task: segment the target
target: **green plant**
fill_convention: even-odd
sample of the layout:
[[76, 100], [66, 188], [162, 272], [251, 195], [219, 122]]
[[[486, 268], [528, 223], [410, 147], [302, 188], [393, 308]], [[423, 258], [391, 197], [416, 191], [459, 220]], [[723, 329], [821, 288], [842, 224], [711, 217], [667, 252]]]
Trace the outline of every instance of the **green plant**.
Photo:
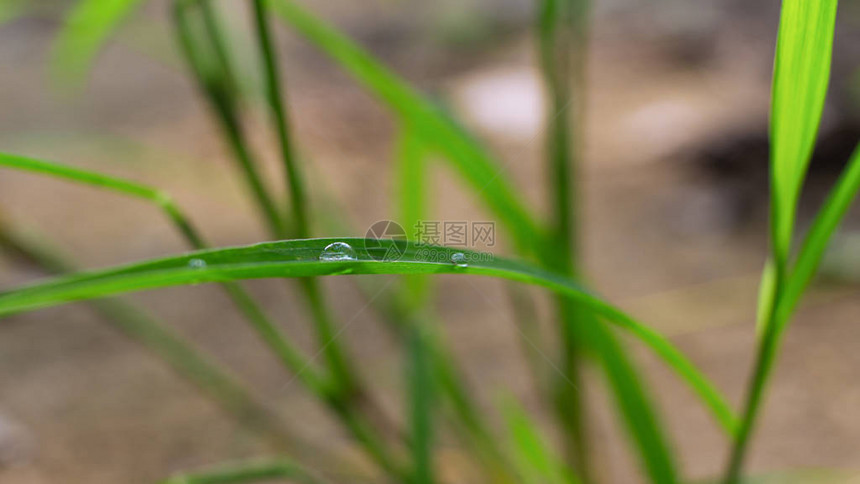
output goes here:
[[778, 38], [773, 81], [771, 124], [771, 257], [764, 272], [760, 298], [759, 318], [760, 338], [756, 362], [750, 382], [744, 412], [726, 475], [726, 483], [738, 482], [748, 443], [781, 337], [802, 295], [815, 273], [829, 241], [860, 186], [860, 180], [857, 175], [860, 151], [855, 153], [826, 203], [819, 212], [792, 265], [790, 258], [798, 202], [815, 143], [824, 105], [829, 79], [837, 5], [837, 0], [816, 1], [786, 0], [783, 4]]
[[265, 481], [273, 479], [290, 479], [296, 482], [306, 484], [319, 484], [327, 481], [314, 476], [306, 470], [287, 460], [281, 459], [272, 461], [248, 462], [233, 466], [227, 466], [195, 474], [180, 475], [166, 480], [163, 484], [221, 484], [242, 483], [260, 481]]
[[[250, 103], [242, 91], [232, 59], [230, 35], [219, 20], [217, 5], [209, 0], [174, 0], [175, 29], [184, 58], [206, 101], [273, 242], [233, 248], [209, 248], [182, 210], [164, 192], [130, 181], [26, 157], [0, 153], [0, 168], [23, 170], [140, 198], [162, 210], [194, 252], [82, 273], [55, 251], [0, 224], [0, 244], [51, 272], [68, 274], [46, 282], [0, 292], [0, 317], [75, 301], [89, 301], [119, 328], [149, 348], [254, 429], [269, 434], [277, 448], [305, 467], [286, 460], [247, 463], [199, 474], [170, 478], [166, 483], [224, 483], [286, 478], [304, 482], [323, 482], [288, 429], [223, 370], [148, 315], [114, 297], [130, 292], [208, 282], [221, 284], [254, 329], [284, 365], [336, 417], [389, 480], [425, 484], [441, 482], [434, 461], [434, 440], [443, 424], [452, 427], [482, 467], [488, 482], [570, 483], [595, 481], [579, 375], [583, 364], [592, 360], [602, 369], [644, 473], [652, 483], [681, 482], [671, 445], [643, 381], [614, 332], [621, 329], [649, 347], [693, 390], [734, 445], [725, 482], [738, 483], [745, 454], [780, 338], [816, 270], [827, 244], [860, 187], [860, 150], [854, 155], [793, 259], [791, 253], [797, 202], [816, 137], [826, 91], [836, 9], [836, 0], [784, 0], [773, 88], [771, 258], [763, 275], [759, 309], [760, 345], [744, 413], [738, 420], [720, 392], [663, 336], [585, 289], [577, 245], [576, 171], [582, 127], [582, 95], [588, 3], [583, 0], [543, 0], [537, 15], [541, 66], [551, 101], [546, 150], [552, 217], [546, 224], [526, 205], [496, 159], [438, 107], [346, 37], [290, 0], [255, 0], [251, 2], [265, 104], [280, 150], [287, 206], [280, 207], [276, 193], [259, 172], [259, 164], [243, 130], [242, 118]], [[270, 22], [273, 13], [331, 58], [384, 103], [397, 118], [401, 136], [397, 152], [400, 220], [409, 227], [428, 215], [426, 165], [437, 156], [451, 164], [508, 232], [519, 260], [487, 258], [476, 252], [421, 244], [410, 240], [368, 240], [356, 238], [311, 238], [314, 217], [290, 125]], [[561, 347], [560, 375], [541, 394], [554, 409], [564, 440], [562, 459], [518, 402], [506, 402], [503, 414], [510, 438], [502, 445], [473, 400], [435, 324], [430, 299], [435, 274], [481, 275], [546, 288], [556, 296], [556, 320]], [[399, 275], [404, 283], [393, 298], [378, 301], [370, 296], [405, 347], [407, 429], [399, 428], [375, 403], [370, 387], [358, 378], [352, 358], [338, 342], [326, 297], [314, 277], [361, 274]], [[56, 74], [75, 83], [82, 81], [101, 45], [141, 1], [137, 0], [82, 0], [74, 9], [55, 49]], [[242, 279], [293, 278], [307, 303], [325, 365], [317, 366], [293, 345], [242, 287]], [[395, 261], [384, 260], [391, 249], [402, 255]], [[548, 369], [536, 362], [538, 378]]]

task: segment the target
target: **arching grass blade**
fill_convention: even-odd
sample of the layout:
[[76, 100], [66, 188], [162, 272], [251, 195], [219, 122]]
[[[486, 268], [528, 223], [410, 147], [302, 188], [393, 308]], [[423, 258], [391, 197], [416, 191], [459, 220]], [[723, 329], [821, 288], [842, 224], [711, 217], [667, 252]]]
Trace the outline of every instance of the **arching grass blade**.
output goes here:
[[[307, 443], [299, 444], [299, 440], [279, 418], [261, 403], [230, 373], [197, 349], [182, 337], [144, 311], [118, 298], [93, 300], [89, 304], [115, 328], [163, 360], [178, 374], [197, 387], [241, 423], [263, 436], [279, 451], [297, 454], [307, 449]], [[0, 247], [21, 260], [32, 264], [52, 274], [72, 273], [78, 269], [69, 260], [55, 248], [29, 234], [25, 235], [9, 230], [0, 223]], [[313, 449], [317, 454], [321, 449]], [[329, 454], [326, 458], [335, 458]]]
[[[631, 332], [653, 349], [684, 378], [704, 401], [727, 432], [733, 431], [733, 419], [722, 397], [698, 371], [662, 336], [565, 278], [528, 265], [476, 252], [390, 240], [372, 240], [369, 249], [365, 248], [365, 239], [338, 238], [283, 241], [240, 247], [199, 251], [183, 255], [79, 274], [0, 293], [0, 316], [76, 301], [99, 298], [122, 293], [198, 283], [233, 281], [242, 279], [300, 277], [355, 274], [469, 274], [495, 277], [544, 287], [573, 299], [608, 321]], [[354, 249], [354, 255], [342, 260], [319, 260], [323, 251], [333, 243], [346, 243]], [[382, 256], [390, 250], [403, 254], [398, 261], [383, 261]], [[452, 262], [453, 254], [462, 254], [468, 262], [466, 266]], [[205, 261], [205, 265], [195, 264], [195, 260]]]
[[[90, 171], [12, 154], [0, 153], [0, 166], [66, 180], [71, 182], [92, 186], [150, 202], [162, 210], [167, 217], [193, 249], [204, 249], [207, 245], [202, 236], [194, 227], [190, 220], [167, 193], [139, 183]], [[287, 339], [254, 300], [251, 295], [238, 284], [231, 282], [226, 282], [223, 287], [236, 306], [284, 365], [288, 369], [299, 374], [303, 382], [314, 392], [322, 394], [326, 391], [324, 384], [316, 369], [308, 366], [302, 352]]]

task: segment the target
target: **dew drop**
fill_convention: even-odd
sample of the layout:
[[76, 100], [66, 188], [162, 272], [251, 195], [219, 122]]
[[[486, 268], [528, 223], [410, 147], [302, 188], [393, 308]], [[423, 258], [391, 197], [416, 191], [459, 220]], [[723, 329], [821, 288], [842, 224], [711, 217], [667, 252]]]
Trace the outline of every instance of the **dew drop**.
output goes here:
[[457, 253], [452, 254], [451, 258], [451, 262], [455, 264], [458, 267], [462, 268], [468, 266], [467, 259], [464, 253], [457, 252]]
[[342, 242], [335, 242], [325, 247], [319, 257], [320, 260], [328, 262], [333, 261], [353, 261], [357, 260], [356, 252], [349, 244]]
[[208, 265], [207, 264], [204, 260], [198, 258], [194, 258], [194, 259], [189, 260], [188, 264], [190, 268], [199, 269], [204, 268]]

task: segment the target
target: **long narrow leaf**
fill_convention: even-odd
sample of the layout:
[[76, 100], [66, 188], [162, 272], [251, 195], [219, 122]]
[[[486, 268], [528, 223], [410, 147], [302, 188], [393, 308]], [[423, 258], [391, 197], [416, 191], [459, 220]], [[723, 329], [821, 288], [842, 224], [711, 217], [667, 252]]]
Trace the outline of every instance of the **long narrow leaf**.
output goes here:
[[261, 482], [270, 482], [274, 479], [289, 479], [293, 482], [305, 484], [320, 484], [324, 482], [321, 478], [316, 477], [299, 465], [285, 459], [250, 462], [221, 466], [215, 469], [198, 473], [178, 475], [161, 482], [161, 484], [233, 484]]
[[509, 229], [520, 249], [531, 248], [540, 240], [536, 236], [541, 231], [514, 187], [506, 178], [500, 165], [433, 104], [349, 39], [290, 0], [277, 0], [272, 2], [272, 9], [311, 42], [331, 57], [385, 103], [401, 120], [409, 125], [428, 145], [444, 154], [475, 189], [477, 193]]
[[[194, 248], [203, 248], [206, 244], [179, 208], [166, 193], [141, 184], [84, 170], [20, 156], [0, 153], [0, 166], [46, 175], [75, 182], [94, 186], [150, 201], [161, 207]], [[225, 289], [236, 305], [259, 335], [286, 367], [295, 373], [300, 380], [317, 396], [328, 398], [328, 386], [316, 369], [308, 364], [303, 354], [282, 333], [270, 320], [249, 294], [236, 282], [222, 281]], [[369, 427], [361, 425], [354, 415], [350, 415], [347, 424], [353, 430], [360, 433], [359, 440], [375, 448], [371, 453], [376, 456], [383, 457], [369, 432]], [[319, 307], [322, 301], [316, 298], [314, 307]]]
[[[12, 154], [0, 153], [0, 167], [9, 168], [38, 174], [100, 188], [147, 201], [159, 207], [189, 244], [196, 249], [204, 249], [207, 244], [185, 214], [167, 193], [139, 183], [90, 171]], [[252, 296], [239, 285], [234, 283], [225, 283], [224, 288], [230, 298], [256, 331], [288, 369], [299, 374], [303, 382], [307, 384], [312, 391], [323, 392], [323, 383], [315, 368], [309, 367], [302, 352], [289, 341], [254, 300]]]
[[[808, 233], [796, 262], [782, 290], [777, 299], [767, 326], [769, 330], [764, 336], [768, 340], [762, 341], [757, 364], [757, 383], [752, 394], [755, 398], [753, 405], [758, 406], [770, 371], [775, 361], [781, 338], [803, 294], [815, 275], [831, 238], [860, 189], [860, 147], [858, 147], [845, 170], [815, 220]], [[740, 429], [748, 435], [751, 430], [754, 418], [747, 417]], [[750, 415], [755, 416], [755, 409]]]
[[[430, 305], [434, 279], [425, 275], [406, 275], [404, 279], [403, 289], [399, 295], [402, 306], [403, 316], [395, 319], [421, 325], [428, 334], [423, 336], [433, 365], [440, 398], [444, 395], [450, 404], [456, 419], [454, 427], [470, 444], [475, 446], [477, 454], [488, 475], [496, 477], [493, 482], [512, 482], [516, 481], [515, 473], [497, 441], [492, 437], [489, 427], [469, 391], [455, 357], [445, 343], [438, 326], [431, 324], [435, 316]], [[403, 124], [396, 148], [397, 170], [397, 219], [405, 228], [407, 239], [417, 241], [419, 228], [428, 215], [428, 184], [432, 178], [429, 174], [429, 153], [423, 141], [410, 126]]]
[[[108, 323], [161, 359], [178, 374], [194, 385], [249, 428], [267, 437], [278, 451], [300, 453], [308, 447], [307, 443], [299, 440], [283, 421], [255, 398], [231, 373], [172, 330], [146, 312], [119, 298], [109, 298], [92, 301], [91, 306], [106, 319]], [[29, 262], [53, 274], [74, 272], [78, 269], [62, 254], [39, 238], [10, 231], [0, 224], [0, 249], [8, 251], [18, 259]], [[319, 453], [322, 449], [313, 449], [313, 453]], [[325, 458], [335, 458], [331, 454]]]
[[[609, 321], [633, 333], [651, 347], [674, 369], [679, 373], [705, 402], [723, 428], [730, 433], [734, 427], [734, 418], [723, 398], [683, 355], [659, 334], [565, 278], [524, 264], [480, 253], [392, 240], [373, 240], [365, 249], [365, 239], [342, 238], [338, 239], [315, 239], [274, 242], [234, 248], [207, 250], [66, 277], [0, 293], [0, 316], [76, 301], [104, 297], [121, 293], [197, 283], [233, 281], [241, 279], [299, 277], [356, 274], [470, 274], [496, 277], [541, 286], [574, 299]], [[398, 261], [382, 261], [388, 250], [403, 253]], [[352, 249], [342, 256], [345, 248], [338, 243], [348, 244]], [[465, 266], [460, 260], [459, 253], [467, 260]]]
[[667, 442], [661, 429], [657, 415], [652, 409], [650, 397], [643, 382], [638, 378], [631, 362], [625, 355], [623, 348], [609, 329], [596, 324], [584, 326], [583, 332], [601, 357], [601, 362], [614, 395], [614, 399], [619, 411], [624, 417], [624, 422], [638, 450], [642, 465], [647, 472], [651, 481], [656, 484], [678, 483], [677, 470]]
[[[765, 323], [760, 326], [761, 339], [747, 392], [744, 409], [725, 475], [725, 483], [732, 484], [738, 482], [767, 383], [776, 357], [783, 329], [817, 265], [820, 254], [809, 252], [805, 257], [799, 278], [789, 272], [789, 259], [799, 197], [815, 144], [829, 82], [837, 4], [837, 0], [783, 0], [775, 60], [771, 113], [771, 254], [773, 275], [765, 273], [761, 292], [763, 307], [759, 309], [760, 317]], [[831, 224], [835, 230], [834, 214], [829, 214], [812, 233], [813, 250], [823, 250], [823, 244], [829, 236], [819, 239]]]
[[858, 146], [840, 178], [823, 206], [819, 211], [803, 243], [782, 297], [778, 311], [787, 313], [777, 319], [780, 331], [788, 322], [790, 313], [794, 310], [804, 291], [817, 271], [828, 244], [852, 203], [855, 199], [860, 188], [860, 146]]
[[303, 238], [310, 236], [308, 216], [309, 209], [304, 178], [300, 170], [288, 117], [283, 100], [283, 90], [276, 50], [269, 23], [269, 9], [267, 0], [253, 0], [253, 7], [257, 36], [265, 82], [265, 89], [266, 97], [272, 116], [272, 123], [279, 142], [284, 173], [290, 197], [294, 228], [296, 236]]
[[[577, 0], [543, 0], [539, 2], [537, 27], [540, 65], [548, 99], [545, 122], [545, 170], [549, 174], [547, 188], [548, 202], [551, 212], [550, 250], [541, 258], [544, 266], [575, 278], [581, 276], [578, 231], [579, 208], [575, 175], [580, 159], [581, 150], [575, 139], [582, 129], [577, 115], [581, 103], [582, 85], [573, 81], [574, 69], [579, 74], [586, 68], [579, 60], [583, 58], [586, 16], [575, 11], [581, 2]], [[588, 333], [581, 328], [592, 323], [593, 316], [564, 297], [555, 299], [561, 352], [559, 378], [555, 378], [554, 387], [558, 402], [556, 406], [567, 460], [571, 463], [583, 481], [589, 483], [594, 482], [587, 403], [587, 388], [582, 382], [583, 369], [587, 350], [605, 348], [587, 340]], [[624, 358], [620, 355], [597, 353], [599, 360]], [[621, 414], [624, 419], [636, 418], [634, 415]], [[641, 409], [651, 414], [651, 408]], [[637, 375], [627, 375], [633, 380]]]
[[[435, 482], [433, 460], [435, 385], [433, 358], [440, 353], [432, 349], [431, 344], [440, 340], [432, 338], [429, 325], [428, 288], [429, 277], [421, 275], [404, 276], [404, 284], [401, 291], [407, 329], [408, 368], [406, 379], [409, 396], [408, 414], [411, 420], [411, 443], [415, 484], [430, 484]], [[403, 131], [397, 147], [397, 158], [399, 177], [398, 203], [400, 220], [405, 225], [407, 238], [412, 240], [413, 230], [426, 215], [425, 209], [426, 201], [425, 150], [420, 140], [408, 128]]]
[[[259, 161], [249, 145], [241, 120], [236, 92], [236, 74], [227, 48], [221, 23], [214, 6], [207, 2], [176, 0], [174, 4], [173, 13], [175, 29], [182, 53], [202, 92], [205, 96], [220, 127], [222, 136], [232, 152], [234, 161], [242, 175], [250, 193], [255, 201], [257, 211], [273, 238], [285, 238], [289, 231], [260, 172]], [[197, 17], [190, 9], [194, 6], [198, 7]]]
[[764, 334], [765, 326], [769, 323], [770, 312], [774, 306], [775, 302], [777, 285], [776, 277], [777, 277], [775, 264], [772, 259], [768, 259], [762, 272], [757, 302], [756, 323], [756, 333], [760, 336]]
[[431, 351], [429, 347], [430, 335], [425, 329], [420, 321], [416, 321], [410, 331], [410, 339], [408, 347], [409, 359], [408, 371], [406, 375], [410, 394], [409, 400], [410, 404], [409, 412], [411, 423], [411, 441], [414, 471], [414, 484], [431, 484], [435, 482], [433, 464], [433, 444], [434, 434], [433, 430], [435, 394], [435, 385], [432, 368]]
[[[272, 115], [272, 123], [279, 142], [286, 184], [289, 192], [291, 213], [295, 236], [299, 238], [310, 238], [308, 200], [295, 149], [284, 103], [277, 54], [270, 27], [268, 2], [264, 0], [253, 0], [252, 6], [265, 83], [266, 98]], [[305, 279], [301, 286], [314, 318], [320, 346], [331, 370], [344, 394], [353, 394], [362, 393], [361, 398], [366, 398], [365, 391], [352, 370], [345, 352], [335, 335], [335, 324], [324, 293], [313, 279]], [[225, 72], [231, 72], [230, 68], [224, 67]]]
[[162, 209], [168, 217], [177, 227], [194, 248], [201, 248], [205, 245], [200, 236], [190, 225], [189, 221], [181, 212], [173, 200], [167, 193], [139, 183], [101, 174], [96, 172], [44, 161], [14, 154], [0, 153], [0, 167], [7, 168], [34, 173], [100, 188], [149, 201]]
[[80, 0], [68, 16], [64, 27], [57, 39], [53, 49], [51, 66], [55, 79], [74, 88], [80, 87], [89, 72], [94, 59], [104, 44], [121, 23], [128, 17], [141, 2], [141, 0]]
[[774, 256], [779, 271], [785, 266], [789, 253], [798, 199], [815, 143], [829, 81], [837, 4], [837, 0], [784, 0], [782, 9], [775, 60], [771, 120], [772, 212]]
[[[403, 225], [409, 240], [415, 240], [416, 231], [422, 221], [427, 215], [427, 185], [429, 181], [428, 172], [427, 153], [423, 143], [410, 127], [404, 127], [398, 141], [397, 152], [398, 184], [397, 183], [398, 217]], [[412, 276], [405, 279], [406, 287], [403, 294], [409, 306], [420, 306], [426, 303], [430, 290], [430, 279], [426, 277]]]
[[524, 484], [571, 484], [578, 482], [559, 457], [554, 454], [551, 448], [547, 443], [538, 426], [531, 418], [519, 402], [511, 398], [503, 403], [503, 417], [512, 441], [516, 450], [513, 454], [525, 480]]

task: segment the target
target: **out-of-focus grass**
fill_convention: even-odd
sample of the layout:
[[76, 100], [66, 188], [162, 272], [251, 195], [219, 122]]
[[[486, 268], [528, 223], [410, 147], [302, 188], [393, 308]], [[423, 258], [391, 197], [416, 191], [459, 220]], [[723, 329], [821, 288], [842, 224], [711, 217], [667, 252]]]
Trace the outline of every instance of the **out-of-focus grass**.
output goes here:
[[[68, 276], [0, 293], [0, 316], [73, 301], [99, 299], [128, 292], [204, 282], [221, 282], [260, 335], [322, 405], [326, 405], [390, 480], [426, 484], [441, 481], [434, 462], [435, 442], [443, 423], [439, 409], [445, 401], [455, 410], [444, 423], [465, 431], [488, 482], [591, 482], [596, 479], [588, 449], [587, 415], [579, 391], [581, 366], [591, 355], [603, 370], [644, 472], [651, 482], [664, 484], [681, 481], [674, 452], [643, 380], [613, 332], [615, 327], [631, 333], [657, 353], [698, 395], [735, 445], [724, 480], [739, 483], [743, 461], [782, 335], [833, 234], [860, 186], [860, 154], [854, 155], [793, 259], [791, 255], [797, 203], [815, 141], [828, 83], [836, 0], [784, 0], [774, 75], [772, 119], [771, 259], [763, 276], [759, 309], [760, 345], [742, 419], [738, 423], [721, 393], [664, 337], [591, 293], [575, 280], [582, 275], [577, 244], [577, 162], [580, 152], [585, 44], [588, 24], [588, 3], [583, 0], [542, 0], [537, 18], [541, 68], [551, 100], [547, 124], [547, 190], [553, 211], [548, 224], [525, 203], [499, 161], [446, 113], [343, 34], [291, 0], [255, 0], [249, 2], [256, 36], [261, 85], [280, 150], [285, 183], [274, 185], [263, 178], [243, 124], [247, 105], [233, 58], [231, 33], [219, 21], [218, 4], [209, 0], [175, 0], [173, 12], [179, 45], [253, 201], [272, 238], [289, 240], [236, 248], [208, 249], [183, 212], [160, 191], [136, 183], [14, 155], [0, 155], [0, 166], [39, 173], [142, 198], [160, 207], [197, 252]], [[349, 72], [395, 114], [402, 134], [399, 150], [399, 217], [409, 226], [430, 215], [427, 163], [436, 156], [448, 161], [511, 236], [520, 262], [452, 248], [428, 246], [409, 241], [344, 238], [309, 239], [318, 216], [309, 206], [311, 187], [305, 183], [284, 100], [284, 81], [270, 21], [274, 14]], [[503, 412], [511, 440], [502, 446], [479, 411], [433, 325], [430, 276], [437, 274], [483, 275], [547, 288], [559, 297], [556, 324], [562, 347], [561, 379], [544, 397], [553, 400], [564, 441], [564, 458], [559, 458], [536, 424], [517, 404], [506, 405]], [[406, 352], [404, 405], [408, 430], [397, 427], [375, 406], [368, 386], [357, 377], [356, 364], [338, 341], [327, 298], [312, 276], [382, 274], [403, 276], [404, 283], [386, 316], [397, 321]], [[53, 50], [54, 77], [69, 87], [79, 86], [106, 40], [137, 7], [140, 0], [82, 0], [73, 8]], [[316, 330], [324, 367], [307, 369], [308, 361], [237, 284], [250, 278], [298, 278]], [[206, 389], [230, 387], [217, 371], [198, 362], [183, 344], [109, 300], [96, 303], [132, 333]], [[278, 477], [320, 482], [290, 461], [241, 464], [209, 473], [177, 477], [166, 482], [243, 482]], [[0, 20], [14, 16], [21, 4], [0, 2]], [[395, 249], [403, 255], [393, 262], [381, 256]], [[216, 398], [229, 400], [238, 393], [212, 391]], [[23, 243], [18, 252], [38, 254]]]

